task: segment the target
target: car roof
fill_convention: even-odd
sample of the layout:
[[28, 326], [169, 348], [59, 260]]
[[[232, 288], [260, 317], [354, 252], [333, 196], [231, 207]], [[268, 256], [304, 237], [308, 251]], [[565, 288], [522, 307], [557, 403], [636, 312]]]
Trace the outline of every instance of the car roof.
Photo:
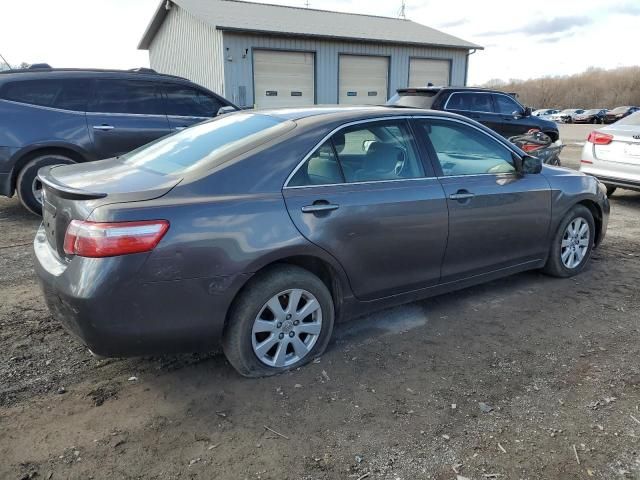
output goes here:
[[503, 92], [498, 90], [485, 88], [481, 87], [469, 87], [441, 86], [429, 86], [427, 87], [408, 87], [400, 88], [396, 90], [398, 93], [417, 92], [433, 93], [437, 93], [441, 91], [464, 91], [475, 92], [496, 93], [500, 93], [512, 96], [512, 93]]
[[156, 80], [164, 79], [171, 80], [177, 80], [191, 83], [188, 79], [173, 75], [159, 73], [152, 69], [148, 68], [138, 68], [126, 70], [110, 69], [70, 68], [33, 68], [14, 70], [8, 70], [0, 72], [0, 83], [7, 80], [48, 78], [71, 77], [111, 77], [134, 78], [144, 78]]
[[318, 106], [298, 108], [289, 108], [244, 110], [234, 113], [234, 115], [243, 114], [260, 114], [267, 115], [286, 120], [296, 121], [309, 120], [313, 122], [338, 121], [343, 123], [374, 118], [387, 117], [412, 116], [420, 116], [425, 115], [461, 119], [469, 121], [468, 117], [463, 117], [457, 114], [443, 111], [408, 107], [386, 106], [337, 106]]

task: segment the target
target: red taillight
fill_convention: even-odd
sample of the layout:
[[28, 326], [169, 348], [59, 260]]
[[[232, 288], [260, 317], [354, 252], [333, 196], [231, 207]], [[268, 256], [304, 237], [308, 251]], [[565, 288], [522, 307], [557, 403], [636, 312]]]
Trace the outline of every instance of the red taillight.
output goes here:
[[613, 139], [613, 136], [608, 134], [596, 131], [592, 131], [588, 136], [587, 141], [596, 145], [607, 145], [611, 143]]
[[169, 227], [169, 222], [165, 220], [103, 223], [74, 220], [68, 225], [64, 241], [64, 252], [69, 255], [75, 255], [94, 258], [115, 256], [150, 251], [159, 243]]

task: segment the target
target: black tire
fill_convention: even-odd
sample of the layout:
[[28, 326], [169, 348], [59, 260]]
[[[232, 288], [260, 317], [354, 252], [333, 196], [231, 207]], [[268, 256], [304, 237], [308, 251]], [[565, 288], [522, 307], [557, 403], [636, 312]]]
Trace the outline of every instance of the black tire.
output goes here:
[[42, 215], [42, 205], [34, 193], [33, 189], [37, 174], [39, 169], [46, 166], [61, 164], [71, 164], [75, 162], [70, 158], [60, 154], [46, 154], [34, 158], [27, 163], [20, 171], [17, 178], [16, 187], [16, 192], [20, 201], [25, 208], [36, 215]]
[[[319, 278], [308, 271], [297, 266], [285, 265], [278, 265], [252, 278], [235, 301], [229, 315], [228, 322], [223, 333], [222, 346], [226, 357], [231, 364], [241, 375], [252, 378], [270, 376], [300, 367], [322, 354], [328, 345], [334, 325], [334, 304], [331, 294], [326, 286]], [[322, 313], [321, 331], [309, 353], [293, 364], [283, 367], [270, 366], [262, 362], [254, 352], [252, 340], [254, 322], [267, 302], [279, 293], [293, 288], [302, 289], [312, 294], [320, 305]]]
[[612, 185], [605, 185], [606, 187], [606, 191], [607, 197], [609, 197], [613, 195], [613, 194], [617, 189], [617, 187]]
[[593, 119], [592, 124], [597, 124], [598, 122], [598, 121], [597, 117], [593, 117], [595, 118]]
[[[560, 224], [552, 240], [549, 253], [549, 257], [546, 264], [543, 269], [543, 272], [549, 275], [562, 278], [571, 277], [581, 272], [587, 264], [590, 258], [593, 248], [595, 236], [595, 223], [591, 211], [586, 207], [582, 205], [575, 205], [567, 214]], [[587, 223], [589, 227], [589, 241], [586, 252], [579, 264], [572, 268], [568, 268], [562, 261], [562, 243], [564, 235], [568, 225], [574, 220], [582, 217]]]

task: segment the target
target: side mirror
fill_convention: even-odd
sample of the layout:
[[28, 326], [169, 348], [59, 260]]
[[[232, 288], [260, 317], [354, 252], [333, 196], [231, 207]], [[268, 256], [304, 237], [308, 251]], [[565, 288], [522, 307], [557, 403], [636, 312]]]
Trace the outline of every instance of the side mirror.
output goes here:
[[521, 172], [524, 174], [537, 174], [541, 173], [542, 169], [542, 165], [543, 163], [541, 159], [537, 157], [529, 155], [526, 155], [521, 161]]
[[236, 109], [234, 107], [230, 106], [224, 106], [218, 109], [216, 116], [217, 115], [218, 116], [236, 111]]

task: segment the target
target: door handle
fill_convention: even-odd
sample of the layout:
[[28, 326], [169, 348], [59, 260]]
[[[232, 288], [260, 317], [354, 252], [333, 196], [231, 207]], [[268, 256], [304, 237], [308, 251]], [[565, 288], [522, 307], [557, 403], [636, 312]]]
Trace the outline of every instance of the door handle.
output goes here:
[[465, 190], [460, 190], [454, 194], [450, 194], [449, 197], [452, 200], [462, 201], [467, 200], [476, 196], [472, 193]]
[[104, 124], [101, 125], [94, 125], [93, 128], [94, 130], [105, 131], [113, 130], [115, 126]]
[[340, 205], [325, 203], [315, 203], [311, 205], [303, 206], [301, 209], [303, 213], [315, 213], [331, 211], [338, 209]]

